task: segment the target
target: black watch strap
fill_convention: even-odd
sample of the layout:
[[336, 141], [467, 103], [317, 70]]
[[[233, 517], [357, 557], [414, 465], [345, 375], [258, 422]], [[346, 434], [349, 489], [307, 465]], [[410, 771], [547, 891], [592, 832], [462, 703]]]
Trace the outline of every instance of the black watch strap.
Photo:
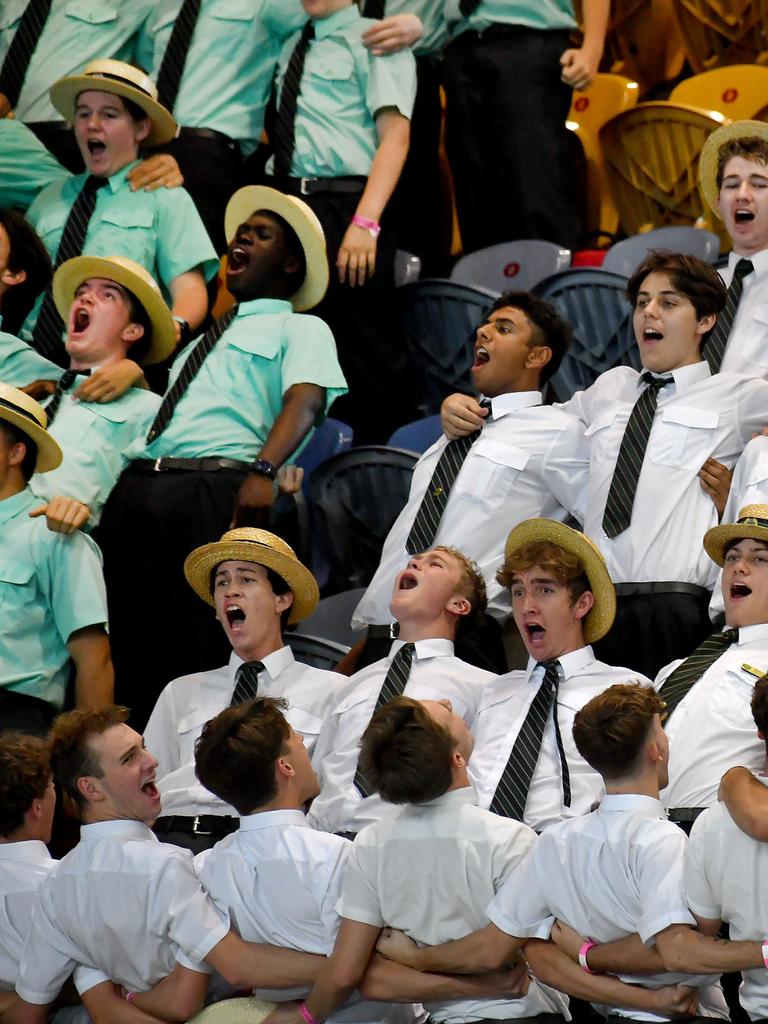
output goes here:
[[267, 477], [271, 480], [275, 480], [277, 473], [275, 466], [267, 460], [262, 458], [258, 458], [251, 463], [249, 468], [250, 472], [256, 473]]

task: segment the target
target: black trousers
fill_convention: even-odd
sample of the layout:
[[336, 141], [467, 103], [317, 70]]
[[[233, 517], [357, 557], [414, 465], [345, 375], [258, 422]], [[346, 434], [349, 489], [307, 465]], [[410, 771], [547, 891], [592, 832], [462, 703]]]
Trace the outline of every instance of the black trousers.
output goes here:
[[578, 199], [579, 189], [574, 142], [564, 124], [569, 110], [571, 89], [560, 81], [560, 57], [569, 44], [567, 31], [541, 31], [520, 26], [496, 24], [482, 33], [467, 30], [445, 49], [446, 149], [454, 180], [458, 216], [465, 253], [512, 239], [533, 238], [549, 240], [574, 249], [581, 234]]
[[639, 672], [653, 679], [660, 669], [673, 660], [687, 657], [714, 630], [708, 615], [709, 596], [686, 594], [670, 593], [662, 594], [623, 596], [617, 599], [617, 612], [615, 622], [607, 635], [593, 646], [598, 659], [608, 664], [624, 666]]
[[31, 122], [26, 125], [57, 160], [73, 174], [81, 173], [86, 169], [72, 128], [63, 123], [55, 122]]
[[0, 734], [13, 731], [42, 737], [46, 736], [57, 712], [53, 705], [36, 697], [12, 691], [5, 688], [0, 688]]
[[96, 536], [104, 555], [116, 700], [132, 709], [131, 724], [142, 730], [163, 687], [174, 677], [223, 665], [231, 653], [228, 642], [212, 608], [196, 596], [183, 575], [184, 558], [197, 546], [217, 540], [228, 529], [243, 474], [229, 470], [214, 472], [175, 471], [149, 474], [130, 472], [130, 463], [107, 500]]

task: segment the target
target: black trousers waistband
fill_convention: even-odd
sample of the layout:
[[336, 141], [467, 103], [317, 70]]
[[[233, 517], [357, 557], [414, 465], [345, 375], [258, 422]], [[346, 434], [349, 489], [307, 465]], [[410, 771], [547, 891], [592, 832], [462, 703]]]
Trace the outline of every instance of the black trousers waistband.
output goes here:
[[190, 459], [171, 457], [162, 457], [156, 460], [146, 459], [137, 459], [131, 460], [126, 468], [126, 472], [133, 473], [147, 473], [177, 471], [215, 472], [225, 470], [247, 473], [250, 468], [250, 463], [243, 461], [225, 458], [210, 457], [195, 459]]
[[467, 29], [447, 44], [445, 50], [467, 48], [481, 42], [508, 39], [522, 39], [531, 34], [540, 37], [545, 34], [552, 37], [561, 37], [565, 43], [568, 39], [569, 31], [561, 29], [538, 29], [523, 25], [500, 23], [495, 23], [482, 30], [472, 29]]
[[178, 133], [178, 138], [199, 138], [209, 140], [217, 141], [229, 146], [237, 145], [237, 142], [227, 135], [216, 130], [204, 127], [197, 127], [181, 126]]
[[237, 830], [239, 826], [239, 818], [225, 815], [211, 815], [189, 816], [171, 815], [158, 818], [153, 827], [154, 832], [163, 834], [176, 832], [199, 835], [215, 835], [226, 836]]
[[667, 816], [670, 821], [684, 823], [688, 822], [693, 823], [706, 808], [700, 807], [682, 807], [678, 808], [672, 808], [667, 811]]
[[362, 193], [367, 183], [367, 176], [341, 176], [329, 178], [274, 176], [265, 178], [267, 184], [287, 194], [297, 195], [306, 195], [318, 193], [344, 193], [353, 194]]
[[659, 581], [657, 582], [619, 583], [615, 585], [616, 595], [621, 597], [655, 595], [664, 594], [687, 594], [708, 601], [711, 597], [711, 592], [705, 588], [697, 585], [683, 582], [667, 581]]

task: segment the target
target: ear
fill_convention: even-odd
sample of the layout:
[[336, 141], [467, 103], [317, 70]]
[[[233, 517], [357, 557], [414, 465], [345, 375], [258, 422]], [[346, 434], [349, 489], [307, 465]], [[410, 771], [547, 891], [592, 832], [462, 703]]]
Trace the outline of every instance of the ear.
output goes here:
[[294, 599], [293, 593], [291, 591], [287, 591], [286, 593], [276, 596], [275, 603], [276, 614], [281, 615], [284, 611], [292, 606]]
[[27, 453], [27, 445], [23, 442], [17, 442], [11, 446], [8, 453], [8, 462], [10, 466], [21, 466]]
[[462, 755], [456, 747], [452, 754], [452, 763], [453, 767], [458, 769], [465, 768], [467, 763]]
[[591, 591], [585, 591], [576, 601], [573, 606], [573, 613], [575, 618], [579, 620], [583, 619], [593, 607], [595, 602], [594, 596]]
[[147, 138], [151, 131], [152, 123], [149, 118], [142, 118], [135, 126], [135, 138], [138, 143], [142, 142]]
[[713, 313], [703, 317], [698, 320], [696, 332], [701, 337], [713, 328], [717, 319], [717, 315]]
[[121, 338], [127, 345], [129, 347], [141, 339], [145, 333], [144, 327], [140, 324], [131, 322], [126, 327], [121, 334]]
[[1, 283], [10, 287], [21, 284], [27, 279], [27, 272], [24, 270], [19, 270], [15, 271], [7, 267], [0, 276], [0, 283]]
[[85, 800], [92, 803], [101, 801], [103, 798], [103, 794], [97, 780], [93, 777], [87, 776], [83, 776], [77, 779], [77, 788], [79, 792]]
[[278, 758], [275, 765], [275, 769], [276, 779], [279, 784], [281, 778], [284, 779], [288, 779], [294, 777], [296, 772], [287, 755], [283, 755]]
[[459, 616], [465, 616], [469, 614], [472, 608], [471, 603], [467, 597], [459, 594], [454, 594], [450, 599], [445, 609], [450, 613]]
[[283, 269], [285, 273], [290, 274], [296, 273], [300, 269], [301, 263], [300, 258], [294, 255], [290, 255], [286, 259], [283, 265]]
[[43, 806], [41, 798], [34, 798], [25, 816], [33, 822], [40, 820], [43, 815]]
[[525, 368], [542, 370], [551, 359], [553, 354], [551, 347], [544, 345], [536, 345], [529, 349], [525, 364]]

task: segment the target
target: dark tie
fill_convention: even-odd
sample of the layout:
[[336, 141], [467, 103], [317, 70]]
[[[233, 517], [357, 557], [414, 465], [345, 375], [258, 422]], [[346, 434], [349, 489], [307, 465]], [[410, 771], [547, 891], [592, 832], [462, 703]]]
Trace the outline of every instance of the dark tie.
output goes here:
[[147, 443], [154, 441], [166, 428], [171, 419], [176, 406], [197, 374], [204, 361], [235, 316], [238, 308], [237, 303], [213, 324], [194, 346], [181, 369], [177, 378], [164, 397], [160, 407], [146, 438]]
[[384, 17], [385, 6], [386, 0], [369, 0], [364, 4], [363, 17], [379, 20]]
[[[402, 645], [393, 658], [377, 699], [374, 712], [398, 696], [402, 695], [408, 682], [413, 656], [415, 649], [415, 644], [409, 642]], [[371, 791], [358, 763], [353, 783], [363, 798], [369, 797]]]
[[560, 731], [557, 713], [557, 698], [559, 683], [557, 659], [542, 663], [545, 669], [543, 682], [533, 699], [514, 744], [508, 760], [500, 779], [489, 809], [500, 815], [522, 821], [534, 772], [540, 755], [543, 737], [550, 709], [553, 709], [553, 719], [557, 746], [560, 759], [564, 806], [571, 806], [570, 776]]
[[[481, 434], [482, 429], [447, 443], [439, 459], [416, 514], [406, 541], [406, 549], [409, 554], [416, 554], [429, 549], [435, 538], [453, 486], [460, 470], [473, 444]], [[480, 404], [484, 408], [490, 408], [491, 402], [487, 399], [483, 399]], [[491, 418], [489, 413], [486, 422]]]
[[738, 638], [738, 629], [728, 628], [720, 632], [712, 634], [700, 644], [692, 654], [687, 658], [672, 672], [659, 689], [659, 694], [666, 704], [666, 721], [694, 684], [708, 669]]
[[715, 326], [704, 344], [702, 353], [710, 368], [712, 374], [718, 373], [720, 369], [743, 289], [744, 277], [755, 269], [751, 260], [740, 258], [735, 266], [733, 277], [728, 291], [725, 308], [718, 316]]
[[242, 703], [256, 698], [258, 691], [258, 679], [259, 673], [264, 671], [264, 666], [262, 662], [255, 660], [244, 662], [239, 668], [236, 675], [235, 686], [230, 704], [230, 706], [236, 706]]
[[672, 376], [665, 378], [656, 378], [644, 371], [640, 380], [648, 385], [641, 393], [632, 410], [623, 436], [606, 503], [602, 525], [608, 537], [616, 537], [629, 527], [639, 478], [653, 422], [658, 400], [658, 390], [673, 382]]
[[[87, 177], [67, 217], [53, 267], [54, 271], [68, 260], [81, 255], [89, 223], [95, 207], [98, 190], [107, 185], [109, 178], [91, 176]], [[52, 285], [48, 285], [33, 332], [31, 344], [40, 354], [60, 364], [65, 360], [66, 354], [62, 339], [64, 324], [56, 308], [52, 293]]]
[[290, 176], [295, 137], [295, 122], [298, 100], [306, 55], [310, 43], [315, 37], [314, 23], [308, 20], [303, 29], [301, 35], [291, 55], [283, 81], [274, 128], [274, 175]]
[[59, 409], [64, 393], [70, 389], [78, 374], [89, 376], [91, 371], [89, 370], [66, 370], [59, 379], [57, 383], [51, 399], [45, 408], [47, 419], [47, 428], [50, 429], [52, 423]]
[[459, 8], [461, 15], [465, 18], [469, 18], [474, 11], [479, 7], [482, 0], [460, 0]]
[[176, 101], [191, 41], [200, 12], [201, 0], [184, 0], [176, 19], [158, 74], [156, 82], [159, 102], [171, 112]]
[[51, 8], [51, 0], [30, 0], [22, 16], [0, 71], [0, 92], [6, 96], [12, 109], [16, 107], [30, 61], [43, 30]]

